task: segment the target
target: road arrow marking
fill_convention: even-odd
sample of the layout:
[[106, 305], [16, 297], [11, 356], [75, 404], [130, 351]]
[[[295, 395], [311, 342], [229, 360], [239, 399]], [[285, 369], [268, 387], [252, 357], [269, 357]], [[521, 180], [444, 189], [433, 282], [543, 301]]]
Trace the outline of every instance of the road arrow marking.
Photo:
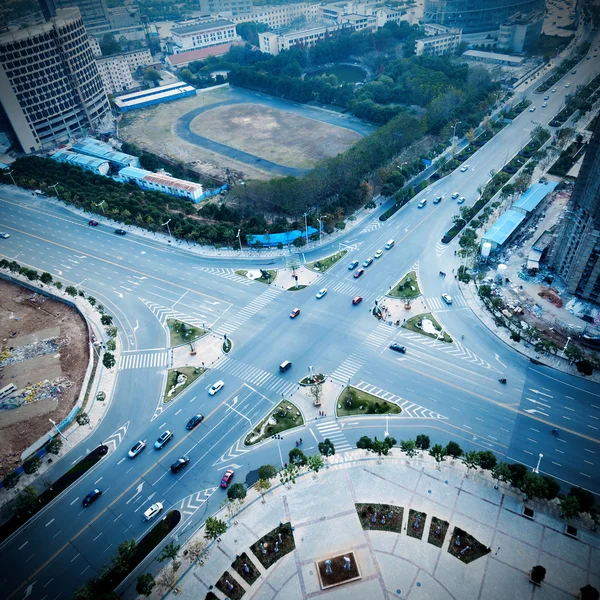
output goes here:
[[128, 504], [138, 496], [141, 492], [143, 488], [144, 483], [143, 481], [137, 486], [135, 494], [125, 503]]
[[25, 596], [24, 594], [23, 600], [24, 600], [29, 597], [32, 592], [33, 586], [34, 586], [36, 582], [34, 582], [28, 586], [25, 591]]
[[109, 451], [114, 451], [121, 442], [125, 436], [129, 425], [131, 421], [129, 421], [115, 431], [112, 435], [103, 442], [103, 444], [109, 447]]

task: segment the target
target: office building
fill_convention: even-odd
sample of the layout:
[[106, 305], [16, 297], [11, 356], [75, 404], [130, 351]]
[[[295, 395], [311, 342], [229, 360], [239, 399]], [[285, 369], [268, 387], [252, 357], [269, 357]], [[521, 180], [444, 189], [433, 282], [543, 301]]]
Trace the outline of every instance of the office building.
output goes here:
[[55, 17], [45, 23], [0, 35], [0, 100], [17, 139], [26, 154], [44, 148], [51, 148], [89, 131], [105, 127], [111, 122], [109, 102], [92, 52], [79, 10], [75, 9], [57, 9]]
[[501, 50], [510, 51], [516, 53], [522, 53], [533, 49], [537, 46], [542, 32], [545, 14], [543, 10], [523, 15], [519, 13], [511, 17], [506, 21], [500, 25], [497, 48]]
[[247, 13], [253, 11], [253, 4], [252, 0], [199, 0], [200, 10], [202, 15], [213, 15], [225, 13], [231, 13], [231, 15], [237, 15], [243, 13]]
[[292, 25], [294, 21], [305, 19], [307, 23], [316, 20], [319, 15], [320, 7], [318, 4], [306, 3], [296, 3], [284, 5], [256, 7], [250, 12], [240, 14], [229, 17], [234, 24], [252, 21], [265, 24], [271, 29], [278, 29]]
[[526, 14], [545, 9], [545, 0], [424, 0], [424, 12], [423, 17], [424, 21], [461, 29], [463, 34], [467, 34], [485, 31], [497, 31], [502, 23], [517, 13]]
[[600, 288], [600, 121], [597, 121], [591, 138], [587, 145], [585, 156], [555, 242], [551, 255], [551, 266], [565, 281], [568, 291], [586, 299], [599, 302]]
[[456, 52], [461, 42], [462, 36], [461, 30], [453, 29], [438, 25], [429, 24], [425, 26], [426, 37], [416, 40], [415, 52], [416, 56], [427, 55], [437, 56]]
[[170, 53], [176, 54], [232, 42], [240, 39], [236, 32], [235, 24], [228, 20], [221, 19], [198, 23], [187, 27], [176, 27], [171, 30], [172, 40], [169, 44]]

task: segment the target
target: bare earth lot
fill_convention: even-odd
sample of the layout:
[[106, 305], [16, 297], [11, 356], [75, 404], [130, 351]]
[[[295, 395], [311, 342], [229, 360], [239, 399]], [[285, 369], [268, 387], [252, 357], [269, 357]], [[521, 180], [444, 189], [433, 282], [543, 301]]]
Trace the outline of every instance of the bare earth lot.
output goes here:
[[218, 107], [200, 115], [193, 120], [191, 128], [194, 133], [247, 152], [282, 165], [303, 168], [310, 168], [319, 160], [337, 155], [359, 140], [361, 136], [353, 131], [262, 105], [249, 103]]
[[[15, 409], [0, 410], [0, 477], [5, 476], [20, 464], [20, 456], [23, 451], [50, 429], [49, 418], [58, 423], [66, 416], [76, 403], [89, 361], [87, 327], [79, 313], [60, 302], [56, 302], [0, 279], [0, 352], [12, 348], [11, 354], [16, 362], [5, 361], [0, 369], [0, 389], [13, 382], [21, 392], [24, 388], [49, 380], [44, 389], [39, 389], [34, 395], [39, 400], [26, 403]], [[52, 394], [45, 392], [52, 382], [57, 383]], [[29, 349], [23, 356], [23, 348]]]

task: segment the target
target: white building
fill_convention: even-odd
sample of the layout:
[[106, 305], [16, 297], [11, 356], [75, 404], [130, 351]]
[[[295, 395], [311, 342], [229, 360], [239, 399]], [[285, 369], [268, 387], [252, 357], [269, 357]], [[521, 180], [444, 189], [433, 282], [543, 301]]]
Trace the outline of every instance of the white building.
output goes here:
[[100, 46], [98, 41], [97, 38], [92, 35], [88, 35], [88, 40], [94, 56], [101, 56], [102, 54]]
[[266, 24], [270, 29], [278, 29], [289, 26], [297, 19], [305, 18], [307, 22], [315, 21], [319, 16], [320, 10], [319, 4], [303, 3], [296, 3], [287, 5], [256, 7], [250, 12], [239, 14], [229, 17], [233, 23], [254, 22]]
[[139, 87], [139, 83], [134, 80], [127, 60], [121, 55], [113, 55], [115, 56], [99, 57], [95, 59], [107, 94], [114, 94], [134, 89]]
[[271, 32], [259, 33], [259, 45], [261, 51], [275, 55], [284, 50], [287, 50], [297, 45], [301, 45], [305, 47], [313, 46], [320, 41], [323, 41], [327, 35], [342, 28], [342, 25], [331, 25], [318, 27], [301, 31], [294, 31], [278, 34]]
[[462, 33], [460, 29], [452, 29], [439, 25], [427, 24], [424, 25], [427, 36], [416, 41], [415, 53], [417, 56], [426, 55], [441, 55], [456, 52], [462, 39]]
[[240, 39], [236, 32], [234, 23], [228, 20], [220, 19], [205, 22], [186, 27], [178, 27], [171, 30], [172, 38], [171, 48], [173, 54], [209, 47], [232, 42]]
[[119, 180], [134, 182], [143, 189], [161, 192], [167, 194], [188, 198], [194, 202], [199, 200], [203, 193], [203, 188], [201, 184], [175, 178], [168, 175], [155, 173], [134, 167], [127, 167], [119, 170]]

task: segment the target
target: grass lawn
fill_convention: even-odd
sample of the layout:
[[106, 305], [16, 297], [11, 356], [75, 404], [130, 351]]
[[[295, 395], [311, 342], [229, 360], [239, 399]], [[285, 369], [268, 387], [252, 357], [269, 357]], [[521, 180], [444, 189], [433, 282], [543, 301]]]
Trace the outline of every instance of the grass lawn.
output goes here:
[[[163, 403], [169, 403], [178, 395], [203, 374], [207, 369], [200, 367], [179, 367], [181, 368], [169, 370], [163, 398]], [[169, 392], [176, 383], [179, 372], [187, 376], [187, 380], [183, 384], [176, 388], [174, 392], [169, 396]]]
[[306, 267], [312, 270], [317, 271], [322, 273], [326, 271], [337, 262], [342, 259], [347, 252], [347, 250], [342, 250], [332, 255], [320, 260], [308, 263]]
[[171, 319], [167, 319], [167, 324], [170, 336], [170, 346], [173, 347], [193, 342], [208, 333], [204, 329], [192, 326], [175, 319], [169, 318]]
[[[429, 531], [428, 539], [428, 543], [436, 546], [441, 548], [443, 545], [447, 531], [448, 531], [449, 523], [436, 517], [433, 516]], [[437, 533], [439, 527], [439, 532]]]
[[[260, 573], [252, 561], [244, 551], [231, 565], [234, 570], [241, 576], [248, 585], [252, 585], [260, 576]], [[244, 566], [246, 564], [248, 568], [248, 572], [245, 571]]]
[[[491, 550], [482, 544], [471, 535], [455, 526], [448, 549], [448, 552], [463, 562], [467, 564], [489, 553]], [[457, 540], [459, 543], [457, 546]]]
[[452, 343], [453, 339], [444, 330], [443, 339], [441, 339], [432, 333], [424, 331], [418, 324], [423, 318], [429, 319], [432, 323], [434, 327], [438, 332], [442, 332], [442, 327], [433, 316], [431, 313], [423, 313], [425, 314], [417, 315], [407, 320], [402, 326], [403, 327], [417, 333], [448, 343]]
[[[402, 529], [403, 515], [403, 507], [384, 504], [361, 504], [357, 503], [355, 505], [359, 518], [363, 530], [371, 530], [401, 533]], [[372, 521], [374, 516], [376, 516], [375, 522]]]
[[421, 294], [418, 283], [416, 273], [415, 271], [410, 271], [395, 285], [393, 286], [391, 291], [387, 295], [391, 297], [400, 298], [413, 299], [419, 297]]
[[298, 285], [297, 287], [295, 286], [290, 287], [287, 291], [299, 291], [309, 286], [305, 285]]
[[253, 445], [276, 434], [295, 427], [303, 425], [304, 421], [300, 412], [297, 407], [287, 400], [280, 402], [270, 414], [254, 428], [252, 432], [245, 438], [245, 445]]
[[[268, 533], [250, 546], [251, 550], [266, 570], [278, 560], [295, 549], [295, 544], [291, 524], [288, 522], [280, 525]], [[279, 534], [281, 534], [281, 541], [279, 541]], [[277, 552], [274, 551], [277, 543]]]
[[239, 600], [245, 594], [245, 590], [229, 572], [226, 570], [216, 584], [215, 587], [232, 600]]
[[[359, 414], [364, 415], [399, 414], [403, 411], [398, 405], [386, 401], [378, 397], [350, 386], [344, 389], [337, 402], [337, 415], [342, 416], [355, 415]], [[347, 405], [350, 400], [351, 406]]]
[[407, 535], [421, 540], [423, 535], [427, 514], [410, 509], [409, 510], [408, 522], [406, 531]]
[[[266, 284], [274, 283], [273, 282], [275, 279], [277, 274], [277, 270], [267, 270], [268, 278], [262, 276], [252, 280], [254, 281]], [[248, 272], [247, 270], [236, 270], [235, 273], [243, 277], [246, 277]]]

